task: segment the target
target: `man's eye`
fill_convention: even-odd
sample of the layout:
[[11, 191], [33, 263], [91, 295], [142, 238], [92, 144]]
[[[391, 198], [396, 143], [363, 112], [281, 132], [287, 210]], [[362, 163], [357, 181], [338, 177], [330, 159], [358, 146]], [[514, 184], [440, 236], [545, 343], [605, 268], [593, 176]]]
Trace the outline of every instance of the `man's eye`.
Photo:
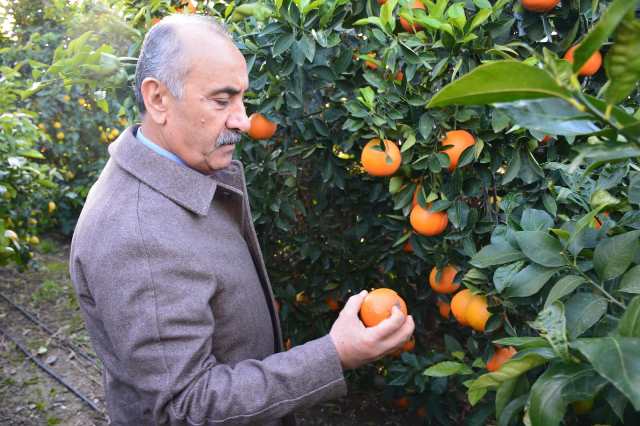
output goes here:
[[214, 100], [218, 105], [223, 106], [223, 107], [228, 105], [229, 103], [229, 101], [224, 99], [214, 99]]

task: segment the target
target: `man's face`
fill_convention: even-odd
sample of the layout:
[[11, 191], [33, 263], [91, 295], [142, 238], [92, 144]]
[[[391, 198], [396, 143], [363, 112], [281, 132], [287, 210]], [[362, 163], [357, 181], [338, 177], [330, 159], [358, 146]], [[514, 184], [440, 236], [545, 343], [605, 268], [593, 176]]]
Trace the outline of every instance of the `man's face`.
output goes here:
[[182, 99], [170, 97], [165, 130], [170, 150], [180, 157], [187, 165], [205, 174], [227, 167], [231, 162], [235, 144], [240, 140], [240, 132], [248, 132], [249, 122], [243, 103], [243, 95], [248, 87], [248, 78], [245, 60], [239, 51], [231, 42], [210, 32], [197, 30], [184, 35], [190, 65], [187, 75], [183, 77], [184, 85]]

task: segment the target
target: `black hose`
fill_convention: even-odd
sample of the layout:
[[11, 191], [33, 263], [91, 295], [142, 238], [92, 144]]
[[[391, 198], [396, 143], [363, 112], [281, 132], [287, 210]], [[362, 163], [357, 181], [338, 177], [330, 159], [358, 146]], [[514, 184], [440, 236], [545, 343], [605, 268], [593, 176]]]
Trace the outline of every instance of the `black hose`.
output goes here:
[[77, 390], [51, 369], [44, 364], [36, 357], [30, 353], [28, 349], [23, 346], [22, 344], [7, 333], [0, 326], [0, 334], [5, 336], [10, 340], [30, 359], [39, 367], [48, 374], [88, 405], [94, 411], [101, 413], [101, 410], [87, 397]]

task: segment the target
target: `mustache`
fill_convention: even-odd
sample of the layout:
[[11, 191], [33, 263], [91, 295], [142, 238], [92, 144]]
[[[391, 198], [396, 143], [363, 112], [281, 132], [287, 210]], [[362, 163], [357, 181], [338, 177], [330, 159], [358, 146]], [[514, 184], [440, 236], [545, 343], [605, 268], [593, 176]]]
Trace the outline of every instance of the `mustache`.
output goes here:
[[226, 131], [221, 133], [218, 138], [216, 142], [216, 148], [225, 145], [233, 144], [237, 144], [241, 140], [241, 136], [239, 133], [232, 131]]

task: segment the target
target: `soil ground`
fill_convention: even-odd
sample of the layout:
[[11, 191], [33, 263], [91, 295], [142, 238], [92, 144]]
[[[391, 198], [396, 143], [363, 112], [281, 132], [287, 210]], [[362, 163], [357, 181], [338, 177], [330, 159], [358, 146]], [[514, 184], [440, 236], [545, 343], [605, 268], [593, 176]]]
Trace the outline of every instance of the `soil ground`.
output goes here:
[[[34, 257], [34, 269], [21, 273], [12, 267], [0, 268], [0, 294], [34, 314], [52, 332], [53, 336], [25, 318], [0, 296], [0, 328], [16, 340], [45, 365], [85, 396], [96, 407], [96, 411], [41, 369], [18, 348], [7, 336], [0, 333], [0, 425], [66, 425], [99, 426], [108, 424], [104, 409], [99, 360], [95, 358], [68, 274], [67, 263], [69, 247], [68, 242], [57, 238], [44, 239]], [[395, 411], [373, 392], [365, 393], [350, 391], [347, 397], [322, 404], [296, 413], [299, 425], [404, 425], [419, 424], [414, 414]]]

